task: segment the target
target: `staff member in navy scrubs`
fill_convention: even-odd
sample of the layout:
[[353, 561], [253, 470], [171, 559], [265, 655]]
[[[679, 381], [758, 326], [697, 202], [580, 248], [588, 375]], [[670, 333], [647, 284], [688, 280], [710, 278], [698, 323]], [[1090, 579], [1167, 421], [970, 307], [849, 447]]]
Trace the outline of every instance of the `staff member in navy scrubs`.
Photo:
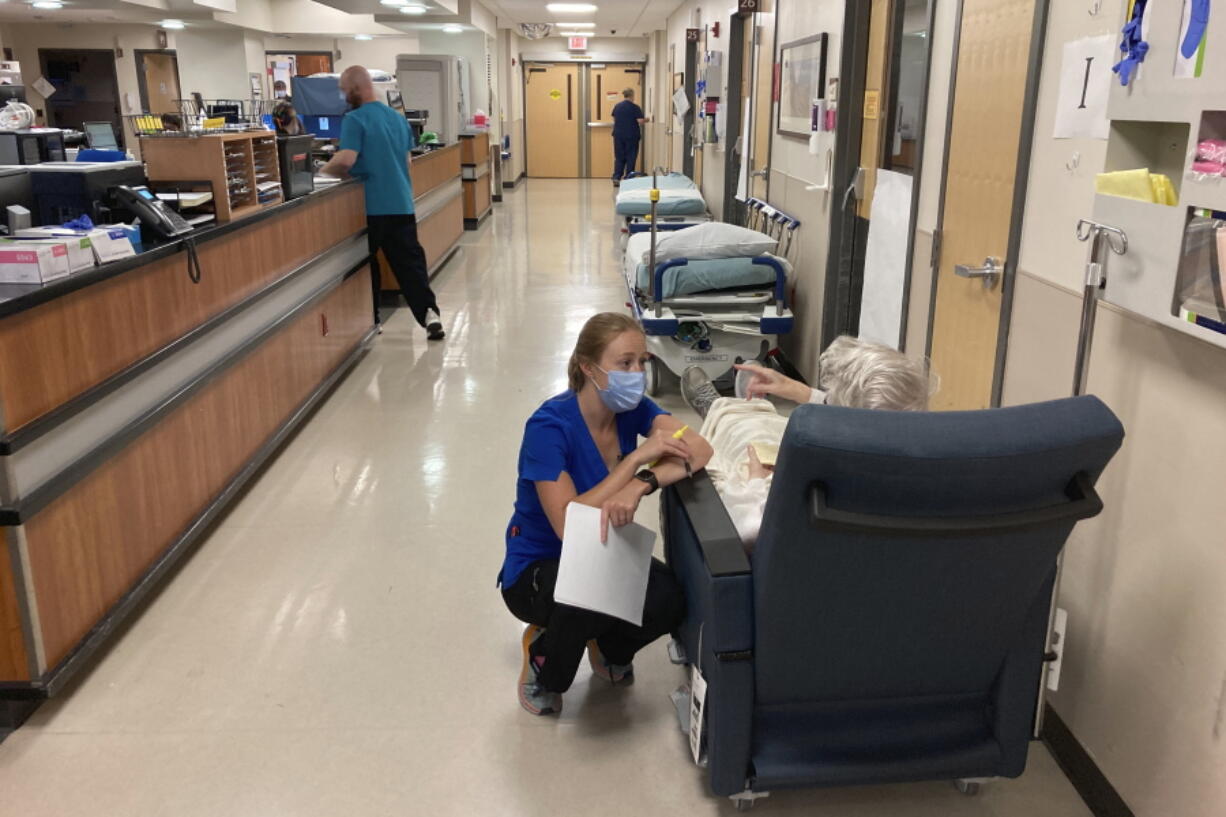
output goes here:
[[615, 185], [619, 185], [620, 181], [635, 170], [641, 139], [641, 125], [648, 121], [641, 107], [634, 102], [635, 90], [627, 88], [623, 92], [624, 99], [613, 108], [612, 115], [614, 121], [612, 137], [614, 142], [615, 162], [613, 180]]
[[673, 438], [683, 425], [645, 396], [646, 339], [640, 327], [627, 315], [606, 312], [592, 317], [582, 329], [568, 367], [569, 390], [545, 402], [528, 420], [520, 452], [517, 500], [506, 538], [506, 556], [499, 579], [506, 605], [516, 617], [528, 624], [523, 636], [523, 668], [519, 681], [519, 703], [537, 716], [561, 712], [562, 694], [570, 687], [586, 648], [595, 674], [615, 684], [632, 681], [632, 659], [639, 650], [676, 627], [685, 613], [680, 587], [664, 563], [652, 561], [641, 627], [601, 614], [553, 602], [553, 593], [560, 559], [567, 505], [573, 501], [601, 509], [602, 537], [611, 525], [619, 527], [632, 521], [641, 498], [706, 466], [713, 450], [693, 430]]

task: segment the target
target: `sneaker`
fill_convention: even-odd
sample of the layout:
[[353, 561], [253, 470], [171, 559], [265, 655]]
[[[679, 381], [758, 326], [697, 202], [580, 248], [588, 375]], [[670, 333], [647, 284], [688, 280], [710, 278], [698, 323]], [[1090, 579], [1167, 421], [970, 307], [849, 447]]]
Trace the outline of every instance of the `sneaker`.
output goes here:
[[633, 664], [620, 665], [609, 663], [602, 654], [595, 640], [590, 640], [587, 644], [589, 661], [594, 674], [614, 685], [627, 685], [633, 683], [634, 679]]
[[705, 419], [714, 401], [721, 397], [710, 378], [702, 368], [697, 366], [690, 366], [683, 373], [680, 379], [680, 387], [682, 395], [688, 405], [696, 411], [701, 418]]
[[559, 714], [562, 709], [562, 695], [544, 690], [538, 680], [540, 667], [544, 660], [532, 657], [530, 650], [531, 644], [544, 633], [544, 629], [531, 624], [525, 628], [522, 640], [523, 664], [518, 685], [518, 695], [521, 706], [530, 713], [536, 715]]

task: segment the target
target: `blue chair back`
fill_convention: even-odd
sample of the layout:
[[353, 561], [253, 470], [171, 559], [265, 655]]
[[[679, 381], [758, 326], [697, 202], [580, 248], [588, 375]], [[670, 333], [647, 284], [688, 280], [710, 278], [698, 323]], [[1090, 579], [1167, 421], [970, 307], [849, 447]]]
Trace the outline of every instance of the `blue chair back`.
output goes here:
[[[989, 411], [898, 413], [813, 405], [798, 408], [788, 424], [753, 561], [755, 761], [760, 774], [786, 784], [790, 775], [812, 781], [815, 765], [838, 777], [839, 762], [898, 756], [901, 766], [881, 769], [881, 779], [922, 779], [944, 768], [1002, 768], [1002, 751], [1014, 752], [1004, 769], [1024, 768], [1025, 746], [1001, 749], [1005, 734], [1024, 734], [1032, 714], [1056, 559], [1076, 521], [1102, 509], [1091, 487], [1122, 442], [1123, 430], [1115, 416], [1095, 397], [1083, 397]], [[902, 758], [941, 757], [940, 746], [948, 754], [930, 769], [908, 768]]]

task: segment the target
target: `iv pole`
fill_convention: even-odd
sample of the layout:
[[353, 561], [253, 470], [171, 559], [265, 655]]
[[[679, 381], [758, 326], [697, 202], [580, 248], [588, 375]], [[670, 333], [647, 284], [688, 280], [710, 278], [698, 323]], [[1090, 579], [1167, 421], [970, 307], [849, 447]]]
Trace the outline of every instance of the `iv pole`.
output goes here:
[[[1078, 223], [1076, 230], [1077, 239], [1082, 242], [1089, 242], [1089, 246], [1083, 295], [1083, 302], [1073, 380], [1073, 397], [1085, 394], [1087, 385], [1089, 364], [1098, 306], [1105, 288], [1108, 251], [1123, 256], [1128, 250], [1127, 234], [1121, 229], [1082, 218]], [[1034, 721], [1034, 737], [1039, 738], [1042, 731], [1048, 677], [1051, 672], [1051, 661], [1059, 657], [1053, 650], [1058, 595], [1063, 567], [1063, 551], [1057, 559], [1056, 573], [1053, 584], [1044, 654], [1044, 670], [1041, 674]]]

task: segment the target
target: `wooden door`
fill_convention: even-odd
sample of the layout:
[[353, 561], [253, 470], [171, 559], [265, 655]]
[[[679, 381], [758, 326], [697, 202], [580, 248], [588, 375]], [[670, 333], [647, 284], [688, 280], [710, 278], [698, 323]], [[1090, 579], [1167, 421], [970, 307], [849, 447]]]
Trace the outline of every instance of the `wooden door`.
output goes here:
[[141, 86], [143, 111], [153, 114], [179, 113], [178, 100], [182, 99], [180, 92], [177, 59], [176, 55], [171, 53], [146, 52], [141, 54], [141, 66], [143, 74]]
[[768, 195], [770, 154], [773, 128], [773, 101], [776, 20], [774, 0], [760, 0], [761, 11], [754, 15], [756, 63], [754, 70], [752, 133], [745, 138], [751, 139], [749, 152], [751, 165], [750, 194], [765, 201]]
[[857, 212], [861, 219], [869, 219], [878, 170], [884, 159], [887, 117], [883, 108], [889, 96], [890, 67], [892, 35], [891, 26], [894, 15], [895, 0], [870, 0], [869, 36], [863, 107], [863, 118], [860, 165], [864, 170], [864, 193], [857, 206]]
[[[635, 91], [635, 103], [644, 105], [643, 92], [643, 67], [638, 65], [606, 65], [600, 67], [592, 66], [589, 72], [588, 87], [589, 110], [587, 116], [587, 127], [589, 151], [589, 176], [593, 178], [611, 178], [614, 168], [614, 150], [612, 138], [612, 108], [623, 100], [623, 91], [628, 88]], [[636, 169], [641, 170], [643, 166], [643, 147], [641, 142]]]
[[299, 53], [295, 55], [295, 64], [296, 76], [311, 76], [318, 73], [330, 73], [333, 69], [332, 56], [327, 54]]
[[[994, 404], [999, 362], [1003, 362], [1002, 305], [1018, 260], [1009, 254], [1020, 226], [1020, 209], [1014, 213], [1016, 186], [1025, 184], [1029, 161], [1029, 145], [1021, 140], [1033, 125], [1033, 111], [1026, 111], [1027, 89], [1032, 71], [1037, 79], [1038, 66], [1031, 64], [1031, 38], [1043, 36], [1035, 0], [964, 0], [953, 94], [953, 104], [939, 236], [940, 244], [930, 355], [941, 385], [932, 407], [939, 409], [980, 409]], [[986, 288], [982, 279], [956, 276], [955, 265], [982, 268], [987, 257], [1001, 258], [1005, 270]]]
[[579, 136], [583, 117], [579, 107], [578, 66], [573, 64], [528, 64], [525, 71], [525, 94], [527, 172], [530, 177], [559, 178], [576, 178], [580, 177], [579, 156]]

